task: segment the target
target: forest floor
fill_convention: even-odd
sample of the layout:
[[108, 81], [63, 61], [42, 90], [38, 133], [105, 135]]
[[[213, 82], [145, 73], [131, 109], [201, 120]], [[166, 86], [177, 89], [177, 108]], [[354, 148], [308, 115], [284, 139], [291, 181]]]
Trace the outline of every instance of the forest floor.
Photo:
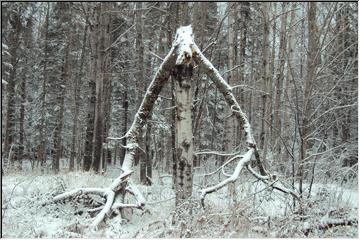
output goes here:
[[[334, 184], [317, 184], [313, 186], [312, 197], [305, 201], [301, 215], [297, 209], [293, 210], [291, 197], [273, 191], [267, 186], [246, 175], [236, 182], [236, 191], [235, 202], [230, 202], [227, 187], [208, 195], [205, 200], [205, 209], [200, 208], [198, 191], [200, 187], [206, 185], [201, 174], [195, 172], [194, 197], [175, 210], [175, 195], [171, 187], [171, 177], [154, 171], [152, 186], [138, 185], [147, 200], [146, 211], [135, 209], [125, 211], [126, 220], [117, 215], [110, 217], [100, 227], [98, 231], [90, 231], [85, 227], [92, 222], [92, 216], [85, 211], [87, 207], [83, 201], [79, 200], [66, 201], [66, 203], [53, 203], [43, 204], [55, 195], [79, 187], [107, 187], [118, 175], [119, 167], [110, 166], [104, 175], [96, 175], [92, 173], [62, 171], [58, 175], [36, 172], [28, 169], [6, 172], [2, 179], [2, 237], [16, 238], [20, 237], [33, 238], [38, 237], [55, 238], [81, 237], [112, 238], [170, 238], [189, 237], [196, 238], [203, 237], [212, 238], [219, 237], [223, 238], [262, 237], [306, 237], [305, 233], [307, 228], [308, 237], [337, 237], [354, 238], [358, 236], [358, 227], [357, 223], [351, 226], [339, 226], [322, 229], [315, 227], [333, 220], [340, 221], [344, 219], [358, 219], [358, 190], [357, 183], [341, 186]], [[208, 183], [216, 183], [219, 179], [216, 177], [208, 179]], [[126, 199], [131, 202], [132, 198]]]

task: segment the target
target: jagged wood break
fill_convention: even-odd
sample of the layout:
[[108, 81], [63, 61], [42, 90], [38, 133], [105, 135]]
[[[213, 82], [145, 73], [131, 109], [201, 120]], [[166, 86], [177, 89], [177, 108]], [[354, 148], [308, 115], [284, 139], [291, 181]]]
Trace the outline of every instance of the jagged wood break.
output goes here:
[[[145, 205], [146, 201], [141, 193], [131, 181], [130, 177], [133, 172], [132, 168], [141, 132], [163, 87], [169, 78], [179, 66], [192, 66], [196, 63], [206, 73], [223, 95], [232, 112], [239, 122], [240, 128], [245, 132], [247, 147], [247, 151], [243, 154], [237, 153], [231, 160], [239, 159], [233, 173], [221, 182], [213, 186], [201, 190], [201, 200], [203, 207], [205, 196], [208, 194], [218, 190], [228, 184], [237, 180], [242, 169], [246, 167], [253, 176], [266, 183], [275, 189], [292, 195], [298, 199], [298, 194], [293, 191], [282, 186], [275, 176], [268, 173], [264, 167], [258, 152], [255, 141], [253, 137], [250, 124], [233, 94], [231, 86], [223, 79], [219, 73], [207, 58], [202, 53], [195, 43], [193, 37], [191, 26], [180, 27], [177, 31], [174, 42], [170, 51], [161, 64], [147, 90], [130, 128], [124, 137], [127, 139], [126, 152], [122, 167], [122, 174], [117, 178], [113, 182], [108, 188], [85, 188], [77, 189], [58, 195], [52, 200], [56, 202], [74, 197], [89, 194], [94, 194], [102, 196], [106, 198], [104, 206], [93, 210], [100, 211], [95, 218], [90, 227], [96, 229], [106, 216], [109, 216], [113, 210], [124, 208], [138, 208], [142, 209]], [[120, 199], [124, 199], [125, 193], [129, 193], [134, 196], [136, 200], [135, 204], [123, 204]], [[254, 155], [260, 174], [253, 169], [250, 164]]]

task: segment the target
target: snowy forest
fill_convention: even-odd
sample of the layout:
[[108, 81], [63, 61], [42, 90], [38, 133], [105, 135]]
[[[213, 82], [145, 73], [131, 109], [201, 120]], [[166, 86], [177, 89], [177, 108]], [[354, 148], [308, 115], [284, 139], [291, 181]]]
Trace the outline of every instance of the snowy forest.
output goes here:
[[1, 117], [2, 237], [51, 238], [287, 238], [327, 237], [358, 238], [358, 6], [356, 2], [1, 2], [1, 79]]

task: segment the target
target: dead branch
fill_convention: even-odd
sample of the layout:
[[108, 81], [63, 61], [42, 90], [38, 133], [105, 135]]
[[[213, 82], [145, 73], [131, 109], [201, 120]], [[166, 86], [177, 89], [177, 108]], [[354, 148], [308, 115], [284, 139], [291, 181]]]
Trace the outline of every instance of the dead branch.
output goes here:
[[205, 71], [209, 78], [213, 81], [215, 85], [218, 89], [223, 95], [228, 105], [231, 109], [232, 113], [237, 119], [239, 123], [240, 129], [244, 130], [245, 134], [246, 142], [250, 150], [247, 152], [239, 162], [231, 176], [218, 184], [208, 188], [201, 190], [201, 202], [204, 207], [204, 199], [207, 194], [215, 191], [219, 189], [229, 183], [235, 181], [238, 177], [243, 166], [248, 165], [250, 161], [253, 154], [254, 154], [258, 166], [261, 174], [254, 174], [257, 172], [249, 170], [253, 175], [263, 181], [270, 185], [275, 189], [285, 193], [292, 194], [295, 198], [299, 199], [298, 195], [293, 191], [282, 186], [276, 181], [271, 183], [272, 179], [266, 170], [258, 152], [256, 147], [256, 143], [252, 134], [251, 126], [245, 114], [241, 109], [241, 108], [232, 92], [232, 88], [222, 77], [212, 64], [201, 52], [198, 47], [194, 44], [192, 47], [195, 62]]
[[78, 188], [62, 194], [60, 194], [53, 198], [53, 201], [56, 202], [70, 198], [72, 198], [83, 195], [90, 194], [96, 194], [101, 196], [105, 195], [106, 191], [105, 189], [99, 188]]
[[359, 224], [357, 219], [328, 219], [325, 221], [323, 221], [316, 225], [308, 226], [306, 227], [302, 230], [306, 237], [307, 236], [308, 236], [310, 232], [311, 232], [316, 229], [321, 230], [327, 230], [330, 228], [340, 226], [351, 226]]
[[237, 155], [233, 157], [228, 160], [217, 169], [215, 171], [208, 173], [207, 173], [202, 176], [210, 176], [216, 173], [221, 170], [222, 170], [222, 173], [226, 176], [230, 177], [230, 175], [226, 174], [224, 171], [225, 166], [229, 164], [231, 162], [238, 158], [242, 158], [244, 156], [242, 155]]
[[276, 175], [269, 175], [265, 176], [255, 172], [254, 168], [253, 170], [250, 164], [249, 165], [248, 163], [247, 168], [252, 175], [258, 179], [262, 181], [266, 184], [270, 186], [274, 189], [287, 194], [290, 194], [296, 198], [296, 199], [300, 200], [300, 198], [298, 194], [294, 191], [283, 186], [281, 186], [283, 185], [276, 180], [278, 180]]
[[[102, 208], [93, 209], [93, 211], [101, 210], [89, 227], [96, 229], [101, 222], [105, 219], [105, 217], [110, 215], [112, 210], [120, 208], [138, 208], [142, 209], [147, 201], [142, 194], [136, 186], [137, 185], [132, 184], [129, 178], [133, 171], [132, 168], [136, 152], [139, 147], [138, 141], [142, 130], [154, 106], [154, 104], [167, 80], [175, 67], [175, 64], [183, 64], [192, 58], [191, 46], [194, 44], [192, 36], [191, 26], [186, 27], [182, 27], [178, 29], [172, 48], [161, 64], [147, 90], [139, 108], [135, 115], [134, 120], [130, 128], [124, 137], [126, 137], [127, 142], [125, 155], [122, 167], [123, 173], [113, 181], [109, 188], [82, 188], [73, 190], [59, 195], [53, 198], [54, 202], [86, 194], [96, 194], [106, 198], [106, 202]], [[136, 204], [129, 204], [114, 202], [121, 195], [120, 199], [124, 199], [126, 192], [130, 193], [136, 198]]]
[[202, 188], [200, 197], [202, 206], [204, 207], [204, 199], [206, 195], [215, 191], [216, 191], [231, 182], [235, 182], [239, 176], [242, 169], [251, 159], [252, 153], [253, 155], [254, 150], [252, 147], [243, 157], [238, 163], [233, 174], [228, 178], [219, 183], [218, 184], [208, 188], [203, 189]]

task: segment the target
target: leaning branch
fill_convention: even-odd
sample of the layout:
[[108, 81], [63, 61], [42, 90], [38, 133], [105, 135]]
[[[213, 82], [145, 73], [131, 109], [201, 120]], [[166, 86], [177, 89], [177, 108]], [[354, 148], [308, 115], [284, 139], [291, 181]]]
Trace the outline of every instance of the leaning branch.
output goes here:
[[214, 83], [217, 88], [223, 95], [227, 103], [230, 107], [232, 112], [237, 118], [239, 122], [241, 128], [245, 131], [246, 141], [250, 148], [256, 145], [255, 141], [253, 137], [250, 125], [246, 116], [242, 111], [241, 108], [232, 92], [232, 87], [224, 80], [220, 74], [208, 59], [204, 56], [196, 45], [193, 46], [194, 58], [195, 60], [204, 70], [209, 77]]
[[212, 175], [216, 173], [220, 170], [222, 170], [224, 175], [226, 176], [227, 174], [224, 173], [224, 170], [225, 166], [226, 166], [231, 162], [238, 158], [242, 158], [244, 156], [237, 154], [239, 155], [234, 156], [228, 160], [222, 165], [219, 168], [212, 172], [204, 174], [203, 176], [206, 176], [204, 177]]
[[[101, 210], [91, 225], [92, 228], [97, 228], [99, 224], [103, 221], [105, 217], [110, 215], [111, 211], [115, 209], [127, 207], [142, 208], [145, 204], [146, 200], [136, 186], [132, 184], [129, 178], [133, 171], [132, 169], [136, 152], [139, 147], [139, 139], [142, 129], [146, 122], [163, 87], [168, 80], [176, 64], [184, 64], [192, 58], [191, 46], [194, 45], [191, 27], [182, 27], [178, 29], [176, 35], [172, 48], [161, 64], [147, 90], [139, 108], [135, 116], [132, 124], [125, 136], [127, 143], [125, 147], [126, 150], [124, 160], [122, 166], [123, 173], [113, 181], [109, 188], [102, 189], [100, 188], [86, 188], [76, 189], [69, 192], [58, 195], [52, 200], [56, 201], [90, 193], [97, 194], [105, 197], [106, 201], [103, 207], [94, 209], [91, 211], [97, 211]], [[124, 197], [126, 192], [133, 194], [137, 202], [136, 204], [114, 203], [115, 199], [121, 194], [122, 198]]]
[[293, 191], [284, 187], [276, 181], [274, 182], [271, 175], [267, 172], [261, 159], [258, 151], [256, 147], [256, 143], [251, 130], [251, 126], [245, 114], [241, 109], [241, 108], [232, 92], [232, 87], [224, 80], [220, 74], [212, 64], [202, 53], [195, 44], [192, 47], [193, 54], [195, 62], [205, 71], [209, 78], [213, 81], [217, 88], [223, 95], [233, 114], [237, 118], [240, 127], [245, 133], [246, 142], [248, 146], [248, 148], [252, 149], [250, 157], [247, 155], [250, 151], [240, 160], [234, 172], [231, 176], [220, 183], [216, 185], [206, 189], [202, 190], [201, 198], [202, 203], [206, 194], [213, 192], [219, 189], [230, 182], [235, 181], [244, 165], [249, 165], [252, 155], [253, 153], [260, 171], [260, 174], [258, 174], [251, 168], [249, 170], [254, 176], [270, 185], [270, 186], [279, 191], [293, 195], [295, 198], [299, 199], [298, 195]]
[[134, 162], [135, 151], [138, 146], [138, 139], [143, 127], [146, 123], [147, 119], [153, 108], [154, 104], [167, 80], [168, 80], [172, 70], [175, 66], [177, 46], [174, 44], [167, 56], [165, 58], [162, 64], [161, 64], [147, 90], [139, 108], [139, 109], [135, 115], [134, 120], [129, 130], [125, 136], [127, 141], [127, 145], [126, 152], [122, 168], [124, 171], [131, 170]]
[[298, 194], [294, 191], [283, 186], [282, 185], [282, 184], [277, 181], [277, 176], [275, 175], [269, 175], [265, 176], [258, 173], [253, 169], [252, 168], [250, 163], [249, 165], [248, 163], [247, 168], [252, 175], [256, 178], [260, 180], [266, 184], [270, 186], [274, 189], [284, 193], [289, 194], [293, 196], [297, 199], [300, 200], [300, 198]]
[[253, 155], [254, 149], [252, 148], [249, 149], [247, 153], [243, 155], [243, 157], [238, 163], [235, 169], [235, 170], [231, 176], [219, 183], [218, 184], [205, 189], [201, 190], [201, 196], [200, 194], [201, 202], [201, 203], [204, 208], [204, 200], [206, 195], [213, 192], [218, 190], [228, 184], [228, 183], [235, 182], [239, 176], [241, 171], [246, 164], [251, 160], [251, 156]]

